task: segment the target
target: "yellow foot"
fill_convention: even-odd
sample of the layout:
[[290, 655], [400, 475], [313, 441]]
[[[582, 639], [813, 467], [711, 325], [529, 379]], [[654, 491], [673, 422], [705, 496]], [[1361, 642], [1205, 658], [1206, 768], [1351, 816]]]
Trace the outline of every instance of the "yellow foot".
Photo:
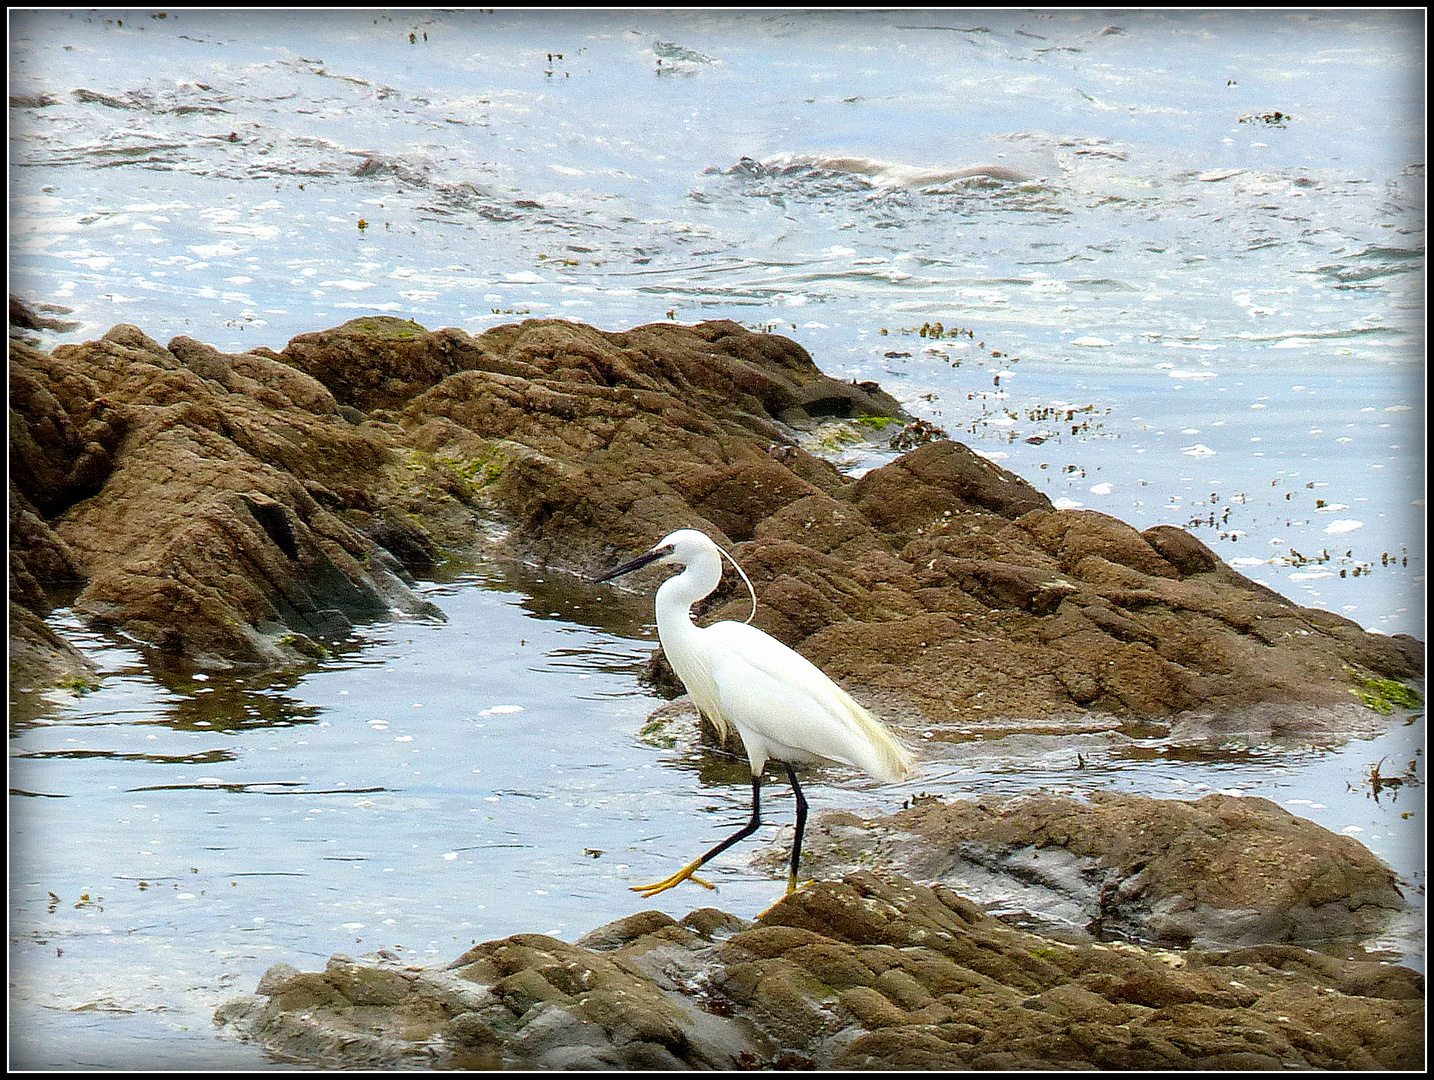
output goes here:
[[757, 916], [758, 922], [783, 902], [784, 900], [795, 892], [814, 883], [815, 879], [807, 879], [806, 881], [798, 882], [789, 877], [787, 890], [782, 898], [775, 902]]
[[672, 888], [686, 880], [690, 880], [710, 890], [715, 890], [715, 885], [694, 875], [702, 863], [698, 861], [685, 867], [669, 877], [657, 882], [648, 885], [632, 886], [631, 891], [639, 892], [646, 898], [653, 896]]

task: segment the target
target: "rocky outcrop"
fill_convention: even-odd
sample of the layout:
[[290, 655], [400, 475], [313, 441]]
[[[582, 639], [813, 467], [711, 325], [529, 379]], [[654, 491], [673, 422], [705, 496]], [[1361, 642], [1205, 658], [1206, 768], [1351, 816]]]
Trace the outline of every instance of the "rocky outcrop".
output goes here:
[[1260, 944], [1365, 939], [1384, 930], [1406, 903], [1393, 873], [1361, 844], [1294, 815], [1266, 799], [1214, 794], [1190, 801], [1096, 791], [1087, 801], [1039, 794], [946, 803], [929, 797], [895, 814], [865, 820], [839, 811], [820, 816], [808, 832], [804, 862], [815, 875], [832, 876], [862, 866], [877, 866], [953, 887], [991, 907], [1045, 912], [1074, 929], [1170, 946], [1239, 947]]
[[1191, 535], [1170, 525], [1139, 531], [1099, 512], [1059, 510], [1026, 482], [954, 441], [930, 441], [854, 482], [792, 443], [792, 432], [828, 416], [897, 415], [900, 409], [873, 384], [853, 385], [824, 377], [797, 343], [728, 323], [656, 324], [614, 334], [563, 321], [534, 320], [473, 335], [373, 317], [297, 338], [281, 353], [224, 354], [185, 337], [161, 347], [134, 327], [116, 327], [100, 341], [43, 351], [11, 343], [11, 480], [34, 517], [17, 554], [22, 589], [59, 571], [80, 576], [77, 611], [120, 628], [172, 663], [284, 663], [359, 619], [425, 612], [404, 575], [423, 574], [445, 551], [496, 544], [506, 555], [580, 572], [608, 566], [677, 526], [697, 526], [733, 548], [762, 594], [757, 622], [892, 715], [924, 723], [1199, 715], [1215, 725], [1278, 704], [1269, 724], [1306, 723], [1360, 710], [1353, 693], [1364, 678], [1417, 679], [1424, 669], [1419, 641], [1371, 634], [1336, 614], [1298, 606], [1236, 573]]
[[333, 398], [317, 381], [257, 352], [230, 357], [184, 337], [163, 348], [132, 327], [117, 327], [98, 342], [56, 348], [52, 355], [11, 343], [11, 462], [12, 506], [30, 507], [28, 541], [12, 557], [12, 579], [52, 582], [63, 573], [84, 583], [74, 607], [150, 646], [157, 657], [215, 667], [234, 662], [281, 662], [313, 649], [310, 638], [344, 632], [354, 619], [388, 617], [393, 610], [438, 615], [403, 582], [405, 568], [367, 533], [363, 511], [346, 504], [335, 488], [362, 504], [369, 474], [379, 471], [391, 449], [341, 418]]
[[[53, 318], [39, 313], [35, 308], [13, 295], [9, 296], [9, 317], [10, 336], [26, 340], [38, 340], [38, 336], [25, 332], [35, 330], [51, 330], [62, 333], [67, 333], [78, 329], [81, 324], [74, 321]], [[41, 309], [61, 314], [69, 314], [73, 309], [61, 305], [47, 304], [35, 305]]]
[[750, 923], [707, 907], [676, 921], [657, 911], [642, 912], [596, 930], [572, 945], [546, 935], [522, 934], [476, 946], [441, 971], [336, 956], [323, 973], [304, 973], [282, 964], [267, 972], [256, 995], [229, 1002], [216, 1016], [232, 1030], [283, 1054], [317, 1065], [626, 1069], [761, 1068], [909, 1069], [1149, 1069], [1154, 1070], [1419, 1069], [1423, 1062], [1423, 976], [1357, 951], [1343, 958], [1287, 945], [1265, 945], [1221, 953], [1159, 951], [1122, 943], [1075, 943], [1012, 929], [951, 890], [862, 872], [799, 890]]
[[[54, 687], [81, 693], [98, 687], [100, 683], [97, 666], [69, 642], [48, 626], [35, 611], [11, 600], [9, 604], [9, 655], [11, 670], [11, 686], [21, 694], [45, 687]], [[13, 709], [12, 716], [24, 713], [24, 709]]]

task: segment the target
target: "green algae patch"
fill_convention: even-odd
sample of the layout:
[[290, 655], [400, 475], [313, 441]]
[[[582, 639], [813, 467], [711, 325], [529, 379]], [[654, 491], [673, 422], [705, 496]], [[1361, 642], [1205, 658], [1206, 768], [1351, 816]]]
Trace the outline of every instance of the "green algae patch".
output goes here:
[[391, 316], [368, 316], [350, 320], [338, 328], [339, 332], [361, 333], [383, 339], [396, 340], [410, 340], [425, 336], [429, 333], [428, 329], [411, 319], [402, 319]]
[[99, 678], [87, 675], [76, 675], [71, 677], [63, 679], [55, 685], [60, 688], [69, 691], [80, 697], [97, 691], [103, 686]]
[[1363, 705], [1382, 715], [1390, 715], [1396, 707], [1411, 710], [1421, 708], [1423, 704], [1422, 696], [1414, 688], [1396, 680], [1356, 676], [1359, 686], [1352, 691]]
[[882, 431], [893, 425], [900, 425], [901, 421], [894, 417], [869, 415], [855, 418], [856, 423], [873, 428], [878, 431]]
[[279, 644], [304, 656], [319, 660], [324, 660], [330, 658], [330, 652], [326, 647], [306, 635], [299, 633], [294, 633], [280, 638]]
[[482, 488], [494, 482], [502, 476], [508, 465], [510, 459], [496, 446], [491, 446], [487, 451], [469, 459], [441, 459], [459, 477], [474, 488]]

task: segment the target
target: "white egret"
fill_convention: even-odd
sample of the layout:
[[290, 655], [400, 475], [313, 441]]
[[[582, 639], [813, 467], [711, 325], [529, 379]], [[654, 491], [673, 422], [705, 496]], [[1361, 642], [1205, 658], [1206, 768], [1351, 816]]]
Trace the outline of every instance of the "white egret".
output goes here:
[[711, 889], [712, 884], [693, 875], [703, 864], [759, 829], [761, 776], [769, 758], [783, 763], [796, 798], [796, 823], [787, 892], [795, 891], [807, 808], [793, 765], [837, 762], [850, 765], [888, 783], [907, 777], [914, 760], [885, 727], [805, 657], [753, 626], [727, 620], [700, 628], [691, 619], [691, 606], [711, 593], [721, 581], [723, 550], [701, 532], [685, 528], [667, 535], [651, 549], [594, 580], [607, 581], [653, 563], [681, 566], [683, 571], [663, 582], [656, 595], [656, 616], [663, 651], [696, 705], [723, 736], [735, 728], [748, 754], [752, 775], [752, 816], [744, 827], [668, 878], [632, 889], [650, 897], [689, 879]]

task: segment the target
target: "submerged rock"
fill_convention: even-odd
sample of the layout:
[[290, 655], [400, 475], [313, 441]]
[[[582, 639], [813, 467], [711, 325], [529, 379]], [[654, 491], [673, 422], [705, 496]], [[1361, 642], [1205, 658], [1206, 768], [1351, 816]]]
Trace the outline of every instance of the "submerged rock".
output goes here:
[[[1170, 525], [1139, 531], [1103, 513], [1055, 509], [1041, 492], [955, 441], [931, 441], [854, 481], [795, 445], [794, 432], [829, 416], [903, 415], [878, 387], [827, 378], [797, 343], [725, 322], [654, 324], [614, 334], [559, 320], [531, 320], [475, 335], [380, 316], [294, 339], [284, 351], [225, 354], [186, 337], [161, 347], [132, 326], [48, 353], [11, 342], [11, 479], [36, 519], [11, 558], [38, 583], [58, 559], [83, 583], [75, 610], [121, 629], [169, 660], [205, 665], [290, 662], [356, 621], [402, 612], [435, 615], [407, 586], [447, 553], [475, 548], [582, 573], [607, 565], [678, 526], [702, 528], [738, 555], [762, 596], [756, 623], [808, 656], [891, 718], [927, 723], [1198, 717], [1212, 728], [1277, 703], [1289, 723], [1337, 726], [1357, 712], [1361, 680], [1419, 678], [1423, 646], [1409, 636], [1382, 637], [1330, 612], [1300, 607], [1235, 572], [1193, 536]], [[745, 600], [730, 584], [708, 604], [714, 615], [746, 617]]]
[[1343, 958], [1280, 944], [1223, 952], [1159, 951], [1126, 944], [1073, 943], [1010, 928], [949, 889], [864, 872], [812, 885], [780, 901], [751, 924], [707, 907], [678, 920], [649, 910], [597, 929], [574, 945], [537, 933], [478, 944], [441, 971], [335, 956], [324, 973], [303, 973], [279, 964], [262, 979], [258, 994], [226, 1003], [215, 1016], [235, 1033], [312, 1065], [640, 1069], [751, 1068], [920, 1069], [1418, 1069], [1423, 1063], [1423, 979], [1418, 973], [1356, 950]]
[[[97, 666], [46, 624], [34, 611], [11, 600], [9, 604], [9, 650], [11, 685], [18, 693], [48, 687], [64, 689], [80, 694], [99, 687], [100, 681]], [[34, 686], [24, 686], [29, 681]]]
[[[42, 329], [65, 333], [78, 329], [81, 324], [75, 321], [52, 318], [41, 314], [33, 307], [12, 294], [9, 298], [9, 318], [10, 336], [24, 340], [38, 340], [37, 335], [26, 334], [25, 331]], [[43, 310], [64, 314], [70, 313], [73, 309], [59, 305], [49, 304], [36, 305]], [[16, 101], [12, 95], [12, 104]]]

